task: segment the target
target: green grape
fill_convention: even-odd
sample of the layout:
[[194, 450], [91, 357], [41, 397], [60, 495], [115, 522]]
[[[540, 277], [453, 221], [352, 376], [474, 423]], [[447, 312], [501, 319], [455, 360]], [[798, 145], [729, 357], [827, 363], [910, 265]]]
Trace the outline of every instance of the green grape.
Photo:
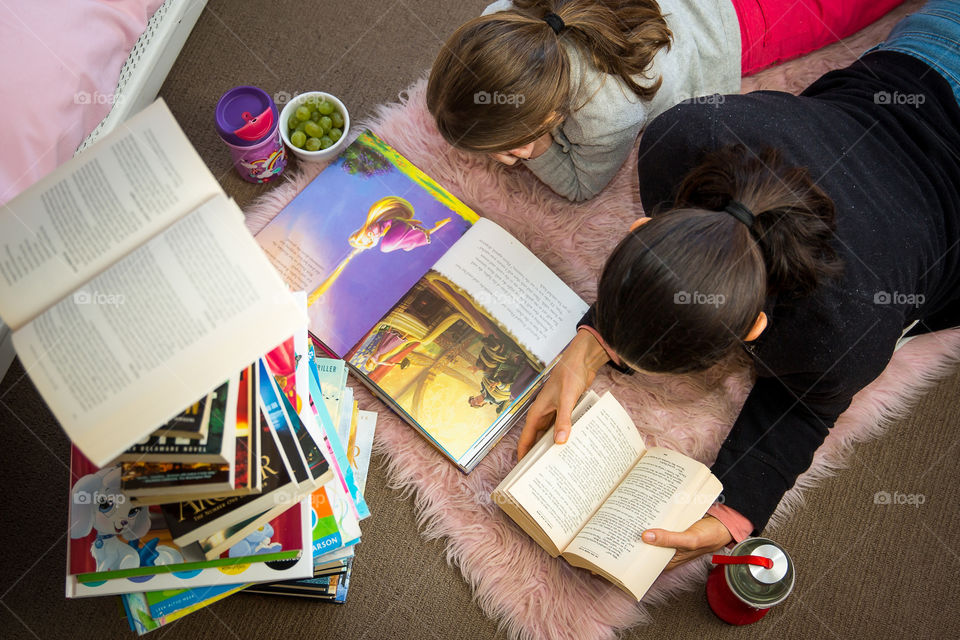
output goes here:
[[306, 106], [302, 105], [298, 106], [295, 112], [296, 118], [300, 121], [307, 121], [310, 117], [310, 109]]
[[332, 102], [325, 100], [321, 101], [317, 108], [319, 112], [323, 115], [329, 115], [333, 112], [335, 108]]
[[333, 126], [337, 128], [342, 129], [345, 121], [343, 115], [337, 110], [332, 113], [330, 117], [332, 118]]
[[340, 139], [343, 133], [341, 129], [336, 127], [330, 129], [327, 135], [334, 142]]
[[295, 114], [294, 114], [289, 117], [287, 123], [289, 131], [290, 130], [294, 129], [299, 121], [296, 116]]
[[306, 121], [304, 131], [308, 136], [318, 138], [322, 136], [324, 132], [321, 126], [313, 121]]
[[305, 131], [306, 124], [310, 121], [301, 121], [299, 122], [298, 122], [295, 128], [296, 131]]
[[332, 119], [328, 116], [321, 116], [319, 123], [322, 128], [324, 132], [329, 132], [333, 126]]
[[305, 104], [309, 107], [313, 109], [320, 103], [321, 99], [318, 95], [314, 95], [309, 97], [305, 100]]
[[296, 131], [290, 135], [290, 140], [293, 145], [298, 148], [304, 148], [304, 145], [307, 140], [306, 134], [302, 131]]
[[326, 149], [333, 145], [333, 140], [329, 137], [325, 135], [320, 140], [320, 149]]
[[322, 140], [315, 137], [310, 137], [306, 142], [304, 148], [308, 151], [316, 151], [322, 148], [323, 146]]
[[310, 116], [310, 120], [314, 122], [318, 122], [321, 116], [317, 110], [313, 109], [311, 112]]

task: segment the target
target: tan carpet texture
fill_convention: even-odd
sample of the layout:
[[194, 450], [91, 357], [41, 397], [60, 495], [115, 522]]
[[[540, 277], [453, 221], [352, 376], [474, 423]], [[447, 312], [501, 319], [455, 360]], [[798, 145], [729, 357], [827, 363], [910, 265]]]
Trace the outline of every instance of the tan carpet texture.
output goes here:
[[[654, 624], [629, 630], [624, 638], [960, 638], [960, 617], [956, 586], [960, 573], [959, 446], [959, 373], [939, 384], [906, 419], [890, 426], [886, 437], [859, 447], [846, 470], [807, 494], [807, 506], [787, 525], [772, 535], [792, 554], [799, 576], [794, 594], [758, 624], [741, 628], [730, 627], [712, 616], [702, 591], [688, 593], [654, 612]], [[217, 98], [232, 85], [253, 84], [271, 93], [325, 90], [342, 98], [355, 121], [371, 114], [376, 105], [390, 100], [427, 70], [443, 41], [459, 24], [481, 12], [484, 0], [357, 0], [353, 2], [210, 0], [160, 93], [226, 192], [242, 207], [272, 187], [247, 184], [237, 176], [212, 124]], [[366, 495], [374, 516], [364, 522], [347, 604], [338, 605], [241, 593], [150, 635], [156, 638], [345, 638], [350, 639], [507, 638], [475, 605], [458, 569], [445, 564], [442, 543], [422, 541], [417, 530], [412, 502], [386, 489], [383, 472], [374, 458]], [[0, 465], [3, 526], [0, 532], [0, 638], [132, 638], [116, 597], [69, 601], [63, 597], [68, 493], [68, 442], [17, 361], [0, 384]], [[923, 496], [920, 506], [874, 504], [874, 494], [880, 491]]]

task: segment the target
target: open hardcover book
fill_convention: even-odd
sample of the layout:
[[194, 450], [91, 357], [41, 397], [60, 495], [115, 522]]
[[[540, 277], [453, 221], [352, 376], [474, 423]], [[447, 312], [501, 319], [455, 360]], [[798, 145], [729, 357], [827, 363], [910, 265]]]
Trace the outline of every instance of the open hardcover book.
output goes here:
[[308, 310], [311, 334], [326, 351], [347, 361], [352, 373], [463, 470], [470, 471], [517, 419], [553, 361], [572, 338], [587, 305], [521, 243], [490, 220], [482, 219], [373, 134], [366, 131], [322, 172], [257, 235], [257, 239], [291, 289], [309, 291]]
[[608, 391], [602, 398], [589, 391], [573, 413], [574, 424], [566, 444], [555, 445], [552, 427], [493, 491], [493, 500], [526, 532], [553, 557], [560, 555], [573, 565], [597, 573], [640, 600], [674, 555], [675, 549], [650, 546], [641, 540], [642, 531], [653, 527], [683, 532], [700, 518], [722, 491], [722, 485], [706, 466], [678, 452], [662, 448], [645, 448], [643, 440], [626, 411]]
[[67, 434], [94, 464], [101, 467], [293, 334], [304, 319], [289, 292], [245, 227], [242, 214], [201, 160], [161, 99], [8, 203], [0, 214], [0, 315], [13, 331], [13, 342], [24, 367]]

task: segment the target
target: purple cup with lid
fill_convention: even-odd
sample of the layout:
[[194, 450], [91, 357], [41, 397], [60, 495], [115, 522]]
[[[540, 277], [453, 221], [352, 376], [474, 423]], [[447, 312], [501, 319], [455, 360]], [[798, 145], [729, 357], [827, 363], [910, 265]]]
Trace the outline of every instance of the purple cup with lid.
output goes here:
[[216, 127], [221, 138], [230, 150], [234, 165], [243, 179], [254, 183], [265, 183], [279, 175], [286, 166], [287, 158], [280, 134], [278, 109], [269, 95], [261, 89], [251, 86], [238, 86], [227, 91], [218, 101], [215, 114]]

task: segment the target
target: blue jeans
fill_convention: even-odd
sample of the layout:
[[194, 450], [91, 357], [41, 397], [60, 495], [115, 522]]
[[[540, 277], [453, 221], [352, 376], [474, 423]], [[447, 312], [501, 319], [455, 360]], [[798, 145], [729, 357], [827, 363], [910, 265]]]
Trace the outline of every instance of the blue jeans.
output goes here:
[[919, 59], [935, 70], [948, 81], [959, 104], [960, 102], [960, 0], [932, 0], [916, 13], [907, 16], [896, 24], [886, 40], [868, 51], [894, 51], [907, 54]]

